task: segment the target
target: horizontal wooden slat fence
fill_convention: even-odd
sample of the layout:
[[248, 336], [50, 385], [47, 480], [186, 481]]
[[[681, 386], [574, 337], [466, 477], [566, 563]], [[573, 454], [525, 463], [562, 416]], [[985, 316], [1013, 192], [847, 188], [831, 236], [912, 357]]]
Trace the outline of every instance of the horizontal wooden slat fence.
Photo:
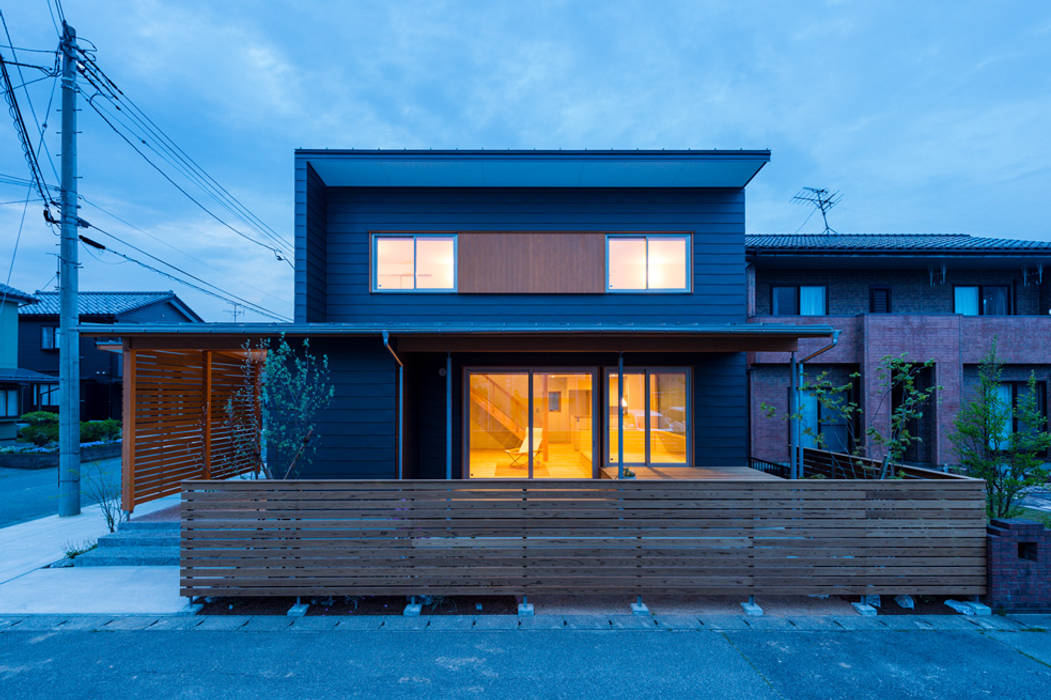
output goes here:
[[250, 434], [253, 420], [245, 420], [232, 427], [227, 419], [227, 405], [231, 400], [242, 415], [256, 416], [257, 403], [237, 394], [241, 388], [255, 382], [259, 372], [245, 377], [244, 351], [124, 349], [124, 402], [122, 470], [122, 507], [130, 512], [135, 505], [178, 492], [183, 479], [226, 478], [251, 471], [257, 462], [243, 449], [244, 444], [259, 440]]
[[181, 545], [181, 594], [187, 596], [307, 596], [397, 594], [670, 593], [715, 594], [981, 594], [986, 587], [984, 484], [974, 479], [939, 481], [816, 480], [778, 481], [489, 480], [419, 481], [187, 481], [183, 489]]

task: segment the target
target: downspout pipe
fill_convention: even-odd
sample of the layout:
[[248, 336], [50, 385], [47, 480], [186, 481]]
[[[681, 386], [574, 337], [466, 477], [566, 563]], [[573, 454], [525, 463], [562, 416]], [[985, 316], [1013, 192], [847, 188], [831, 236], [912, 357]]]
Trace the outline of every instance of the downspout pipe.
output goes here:
[[384, 345], [398, 365], [398, 390], [397, 441], [396, 449], [397, 461], [397, 478], [400, 480], [404, 478], [403, 465], [404, 408], [404, 364], [390, 344], [390, 336], [388, 331], [382, 331], [382, 340]]
[[804, 469], [801, 441], [802, 430], [800, 425], [801, 421], [798, 412], [800, 410], [806, 363], [837, 346], [841, 330], [834, 328], [831, 342], [806, 356], [797, 360], [793, 358], [792, 364], [793, 368], [792, 384], [794, 404], [792, 411], [795, 425], [793, 430], [792, 459], [790, 465], [790, 472], [793, 478], [802, 478]]

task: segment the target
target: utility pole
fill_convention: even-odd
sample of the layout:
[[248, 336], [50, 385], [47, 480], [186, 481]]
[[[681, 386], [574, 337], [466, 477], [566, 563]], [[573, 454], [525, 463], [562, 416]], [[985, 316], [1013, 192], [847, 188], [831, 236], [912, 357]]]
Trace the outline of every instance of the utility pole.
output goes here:
[[80, 514], [80, 397], [78, 279], [78, 233], [76, 115], [77, 72], [76, 31], [63, 21], [62, 57], [61, 210], [61, 237], [59, 270], [60, 312], [59, 504], [59, 516], [73, 516]]

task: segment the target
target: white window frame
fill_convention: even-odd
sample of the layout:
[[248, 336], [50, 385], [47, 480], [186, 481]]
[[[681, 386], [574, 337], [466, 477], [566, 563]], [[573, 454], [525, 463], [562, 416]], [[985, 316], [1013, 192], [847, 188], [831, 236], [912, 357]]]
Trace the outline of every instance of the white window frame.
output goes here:
[[[606, 293], [626, 293], [630, 294], [649, 293], [665, 294], [670, 293], [692, 293], [692, 261], [693, 257], [692, 248], [693, 235], [689, 233], [649, 234], [617, 233], [619, 234], [606, 234], [606, 275]], [[648, 261], [650, 240], [661, 240], [684, 240], [686, 244], [685, 249], [685, 286], [681, 288], [649, 288], [649, 268]], [[646, 259], [643, 264], [647, 279], [645, 288], [632, 289], [611, 287], [610, 274], [610, 242], [615, 239], [628, 240], [644, 240], [646, 244]]]
[[[458, 292], [458, 237], [456, 233], [373, 233], [370, 245], [370, 290], [374, 293], [438, 293], [449, 294]], [[416, 243], [421, 239], [444, 239], [451, 240], [453, 244], [453, 286], [449, 288], [417, 288], [417, 262]], [[413, 240], [413, 288], [391, 289], [380, 288], [378, 284], [379, 269], [378, 264], [378, 242], [382, 239], [390, 239]]]

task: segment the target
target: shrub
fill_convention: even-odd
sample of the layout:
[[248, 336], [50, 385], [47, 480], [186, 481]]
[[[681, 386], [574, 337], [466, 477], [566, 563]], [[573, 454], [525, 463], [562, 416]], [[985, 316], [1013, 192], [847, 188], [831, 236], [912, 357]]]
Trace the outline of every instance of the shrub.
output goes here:
[[[41, 447], [59, 441], [59, 428], [58, 415], [54, 413], [39, 411], [25, 414], [20, 419], [29, 424], [19, 431], [18, 440], [24, 442], [29, 442]], [[80, 433], [80, 442], [105, 442], [118, 440], [121, 436], [121, 422], [112, 418], [107, 420], [81, 422]]]
[[99, 421], [89, 421], [81, 423], [81, 442], [107, 442], [114, 441], [120, 438], [121, 434], [121, 422], [114, 419], [107, 419]]
[[18, 440], [32, 443], [38, 446], [44, 446], [59, 440], [59, 429], [58, 414], [44, 411], [37, 411], [24, 414], [20, 419], [28, 424], [19, 431]]

